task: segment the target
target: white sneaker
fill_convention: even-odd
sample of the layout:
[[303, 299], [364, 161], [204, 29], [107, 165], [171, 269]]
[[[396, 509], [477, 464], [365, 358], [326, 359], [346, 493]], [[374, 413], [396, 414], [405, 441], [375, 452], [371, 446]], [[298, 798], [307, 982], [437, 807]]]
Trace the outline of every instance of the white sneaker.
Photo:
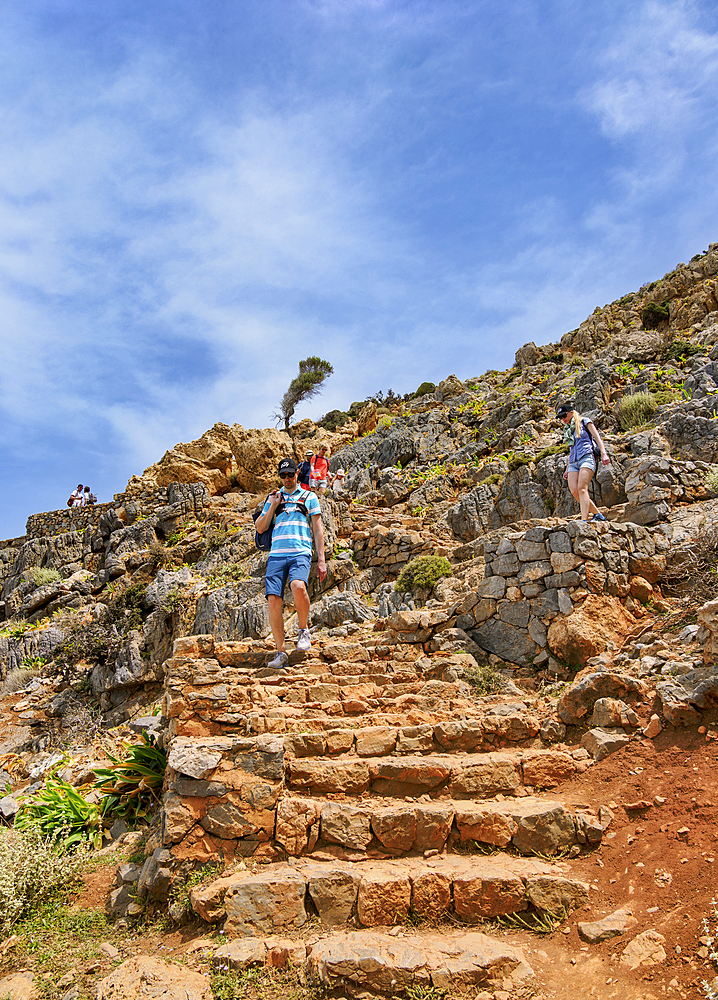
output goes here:
[[289, 662], [287, 653], [284, 651], [277, 651], [273, 659], [268, 662], [267, 666], [272, 669], [280, 670], [285, 668]]
[[311, 638], [309, 629], [299, 629], [298, 634], [298, 638], [296, 648], [299, 651], [307, 651], [311, 649]]

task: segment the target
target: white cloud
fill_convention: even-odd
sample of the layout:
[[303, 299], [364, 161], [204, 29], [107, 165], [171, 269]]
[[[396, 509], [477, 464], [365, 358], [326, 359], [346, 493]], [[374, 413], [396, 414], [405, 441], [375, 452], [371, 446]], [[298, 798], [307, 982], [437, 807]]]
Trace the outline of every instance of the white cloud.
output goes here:
[[616, 140], [631, 135], [640, 135], [648, 141], [652, 136], [659, 142], [665, 142], [668, 135], [683, 134], [690, 131], [714, 101], [705, 102], [705, 97], [714, 92], [718, 77], [718, 37], [699, 27], [699, 12], [692, 3], [652, 1], [626, 9], [624, 24], [610, 24], [611, 40], [598, 56], [599, 78], [582, 94], [587, 107], [599, 117], [604, 133]]

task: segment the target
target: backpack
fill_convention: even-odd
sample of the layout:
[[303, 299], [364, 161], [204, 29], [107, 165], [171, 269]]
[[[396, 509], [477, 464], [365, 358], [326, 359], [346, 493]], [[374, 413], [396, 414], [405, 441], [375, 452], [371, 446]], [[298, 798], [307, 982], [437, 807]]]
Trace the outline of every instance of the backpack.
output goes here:
[[97, 498], [95, 494], [94, 493], [90, 493], [88, 497], [87, 502], [89, 505], [93, 505], [97, 503]]
[[[268, 528], [262, 532], [255, 531], [255, 545], [258, 550], [268, 552], [271, 550], [272, 538], [275, 520], [277, 515], [285, 510], [287, 504], [283, 501], [276, 507], [274, 518]], [[312, 523], [304, 499], [296, 503], [297, 508], [307, 519], [308, 523]], [[253, 512], [252, 518], [255, 523], [262, 514], [263, 506]], [[309, 491], [303, 491], [305, 500], [310, 496]]]
[[67, 506], [71, 508], [72, 508], [74, 504], [74, 499], [72, 495], [67, 501]]

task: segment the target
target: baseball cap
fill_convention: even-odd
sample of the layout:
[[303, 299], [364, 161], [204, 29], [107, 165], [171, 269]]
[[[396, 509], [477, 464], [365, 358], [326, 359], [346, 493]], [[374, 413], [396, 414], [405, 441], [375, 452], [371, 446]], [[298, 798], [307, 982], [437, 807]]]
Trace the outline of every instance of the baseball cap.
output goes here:
[[571, 413], [573, 409], [573, 405], [566, 403], [562, 403], [558, 408], [556, 412], [556, 418], [562, 418]]
[[295, 473], [297, 469], [296, 463], [291, 459], [284, 459], [279, 463], [278, 470], [279, 473], [290, 471]]

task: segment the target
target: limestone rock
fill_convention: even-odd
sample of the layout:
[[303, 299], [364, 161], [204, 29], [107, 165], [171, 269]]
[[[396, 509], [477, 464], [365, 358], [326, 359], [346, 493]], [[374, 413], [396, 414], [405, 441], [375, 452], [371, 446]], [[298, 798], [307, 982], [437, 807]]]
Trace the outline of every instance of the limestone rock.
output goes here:
[[308, 890], [309, 896], [316, 907], [320, 919], [325, 926], [336, 926], [347, 922], [353, 913], [356, 902], [361, 876], [351, 865], [343, 869], [335, 867], [328, 871], [319, 869], [314, 875], [309, 869]]
[[616, 671], [600, 670], [580, 676], [562, 695], [558, 703], [558, 713], [561, 720], [568, 725], [575, 725], [587, 715], [599, 698], [614, 698], [631, 693], [643, 695], [646, 691], [645, 684], [629, 675]]
[[556, 875], [537, 875], [526, 878], [526, 890], [529, 901], [538, 909], [559, 916], [563, 910], [567, 914], [582, 906], [588, 901], [589, 887], [587, 883], [573, 879], [569, 879]]
[[237, 466], [237, 479], [241, 489], [249, 493], [262, 494], [278, 488], [277, 467], [283, 458], [294, 458], [295, 452], [294, 443], [288, 434], [275, 429], [246, 429], [235, 423], [228, 431], [228, 438]]
[[643, 966], [653, 966], [665, 962], [667, 957], [664, 946], [666, 938], [654, 929], [649, 929], [636, 936], [624, 950], [620, 960], [622, 964], [633, 970]]
[[370, 927], [395, 924], [403, 922], [408, 914], [411, 902], [411, 885], [408, 875], [395, 870], [376, 867], [363, 875], [359, 885], [357, 906], [358, 919], [363, 926]]
[[161, 460], [145, 469], [141, 477], [132, 476], [125, 491], [135, 496], [143, 491], [167, 486], [171, 483], [204, 483], [211, 495], [224, 492], [229, 488], [228, 476], [231, 470], [232, 454], [229, 437], [230, 428], [226, 424], [218, 423], [198, 439], [188, 443], [179, 443], [165, 453]]
[[662, 702], [663, 713], [667, 721], [674, 725], [690, 725], [699, 718], [699, 710], [718, 698], [718, 666], [708, 666], [694, 669], [683, 674], [660, 681], [656, 684], [656, 690]]
[[585, 733], [582, 738], [581, 744], [590, 753], [594, 760], [599, 761], [629, 744], [629, 737], [620, 729], [606, 729], [594, 728]]
[[586, 921], [578, 923], [578, 931], [581, 938], [589, 943], [594, 944], [621, 935], [637, 925], [637, 920], [632, 915], [630, 907], [624, 907], [597, 921]]
[[240, 939], [228, 942], [215, 950], [212, 962], [214, 968], [240, 970], [264, 964], [266, 952], [266, 947], [264, 941], [252, 938], [248, 939]]
[[606, 698], [600, 698], [595, 702], [592, 716], [589, 724], [593, 727], [604, 728], [631, 726], [636, 727], [639, 723], [638, 716], [627, 704], [618, 699]]
[[312, 851], [316, 845], [319, 835], [319, 820], [321, 812], [321, 804], [315, 800], [283, 796], [277, 804], [275, 840], [292, 856], [297, 856], [307, 851]]
[[24, 971], [8, 975], [0, 978], [0, 996], [9, 998], [9, 1000], [37, 1000], [40, 996], [40, 991], [35, 979], [34, 973], [29, 971]]
[[108, 976], [100, 981], [97, 988], [97, 1000], [176, 1000], [179, 996], [185, 1000], [211, 1000], [213, 996], [208, 978], [185, 967], [167, 963], [161, 959], [149, 956], [138, 956], [125, 961]]
[[635, 622], [617, 598], [606, 595], [596, 595], [590, 594], [581, 606], [568, 617], [555, 619], [551, 624], [548, 631], [548, 646], [557, 658], [575, 666], [582, 666], [591, 658], [606, 650], [609, 640], [619, 644]]

